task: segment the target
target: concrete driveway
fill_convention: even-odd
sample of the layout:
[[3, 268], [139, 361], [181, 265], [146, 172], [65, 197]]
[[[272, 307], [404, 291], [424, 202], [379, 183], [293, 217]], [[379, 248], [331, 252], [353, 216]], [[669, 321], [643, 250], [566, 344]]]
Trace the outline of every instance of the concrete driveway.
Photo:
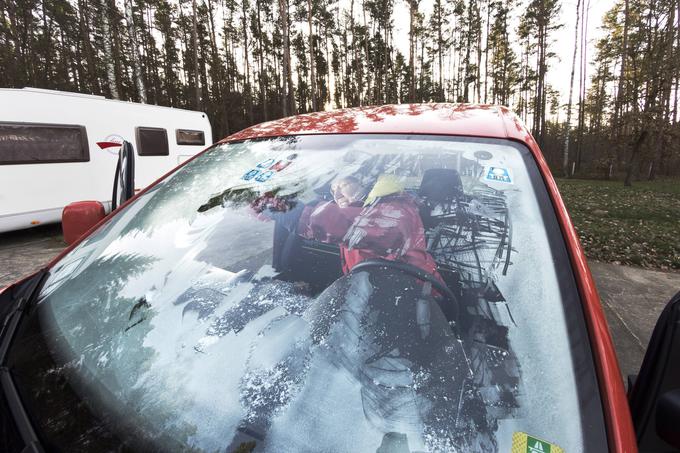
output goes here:
[[0, 233], [0, 288], [9, 284], [37, 270], [48, 263], [66, 247], [62, 237], [60, 224], [54, 224], [37, 227], [30, 229], [4, 233]]
[[623, 375], [637, 374], [654, 327], [660, 313], [673, 296], [680, 290], [680, 273], [655, 271], [632, 267], [598, 262], [589, 262], [590, 267], [595, 279], [616, 349]]
[[[621, 366], [623, 376], [637, 373], [654, 326], [659, 314], [674, 294], [680, 290], [680, 272], [663, 272], [597, 262], [589, 262], [602, 300]], [[65, 247], [61, 234], [60, 225], [50, 225], [22, 231], [0, 234], [0, 288], [44, 266]]]

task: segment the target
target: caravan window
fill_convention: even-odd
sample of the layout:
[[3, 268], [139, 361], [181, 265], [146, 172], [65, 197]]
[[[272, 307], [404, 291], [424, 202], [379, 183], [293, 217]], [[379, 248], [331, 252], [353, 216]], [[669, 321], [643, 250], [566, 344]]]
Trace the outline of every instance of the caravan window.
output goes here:
[[205, 136], [203, 131], [198, 130], [176, 129], [176, 143], [179, 145], [196, 145], [205, 146]]
[[0, 165], [11, 164], [51, 163], [68, 162], [84, 162], [89, 161], [89, 151], [85, 126], [70, 125], [0, 122]]
[[167, 132], [165, 128], [143, 127], [136, 127], [136, 134], [137, 150], [139, 156], [165, 156], [169, 155], [169, 150]]

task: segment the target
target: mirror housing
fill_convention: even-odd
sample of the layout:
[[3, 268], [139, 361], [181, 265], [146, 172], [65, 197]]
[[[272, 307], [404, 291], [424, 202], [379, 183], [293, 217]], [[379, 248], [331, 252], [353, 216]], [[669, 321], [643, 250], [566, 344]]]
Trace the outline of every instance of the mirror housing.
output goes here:
[[82, 201], [69, 204], [62, 210], [62, 229], [64, 240], [69, 246], [105, 217], [105, 209], [101, 202], [97, 201]]
[[680, 323], [680, 291], [671, 300], [660, 315], [653, 332], [638, 377], [628, 397], [637, 440], [640, 451], [670, 451], [680, 448], [680, 391]]

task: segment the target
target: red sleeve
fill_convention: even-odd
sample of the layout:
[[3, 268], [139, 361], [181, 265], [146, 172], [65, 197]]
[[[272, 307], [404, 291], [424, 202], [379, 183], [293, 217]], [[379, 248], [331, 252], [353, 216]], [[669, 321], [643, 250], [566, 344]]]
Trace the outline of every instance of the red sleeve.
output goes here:
[[307, 211], [303, 212], [298, 230], [302, 236], [306, 238], [328, 243], [337, 243], [341, 242], [357, 214], [361, 211], [361, 207], [353, 207], [341, 208], [334, 202], [322, 202]]
[[316, 206], [314, 205], [306, 205], [303, 209], [303, 211], [298, 222], [296, 233], [299, 235], [308, 239], [314, 239], [310, 225], [310, 217], [312, 213]]
[[349, 248], [367, 249], [381, 256], [385, 256], [397, 253], [404, 247], [406, 238], [408, 238], [412, 227], [408, 207], [400, 200], [380, 202], [366, 209], [355, 221], [345, 239]]

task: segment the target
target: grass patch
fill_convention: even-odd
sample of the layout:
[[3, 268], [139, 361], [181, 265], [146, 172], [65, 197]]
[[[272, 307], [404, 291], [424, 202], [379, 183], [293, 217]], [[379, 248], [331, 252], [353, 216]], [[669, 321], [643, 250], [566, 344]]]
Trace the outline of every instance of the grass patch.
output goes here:
[[558, 179], [557, 183], [579, 235], [587, 256], [592, 259], [620, 264], [636, 265], [649, 268], [668, 269], [680, 269], [680, 180], [669, 180], [633, 183], [633, 187], [624, 187], [621, 181], [601, 181], [566, 179]]

